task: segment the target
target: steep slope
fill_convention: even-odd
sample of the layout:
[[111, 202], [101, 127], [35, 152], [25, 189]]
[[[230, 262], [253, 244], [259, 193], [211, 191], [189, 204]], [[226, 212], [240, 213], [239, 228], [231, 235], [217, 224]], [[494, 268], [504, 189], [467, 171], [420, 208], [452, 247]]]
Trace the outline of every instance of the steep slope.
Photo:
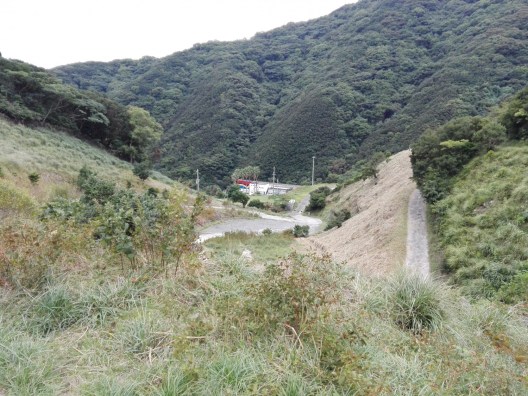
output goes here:
[[179, 177], [190, 178], [192, 169], [203, 168], [204, 182], [221, 183], [234, 167], [251, 163], [262, 166], [264, 178], [271, 175], [273, 165], [282, 171], [285, 181], [301, 181], [309, 171], [307, 163], [313, 154], [320, 158], [316, 177], [326, 178], [333, 159], [345, 157], [349, 165], [377, 150], [388, 149], [394, 152], [404, 149], [427, 128], [440, 125], [454, 116], [479, 114], [525, 84], [528, 74], [528, 33], [527, 29], [528, 7], [523, 0], [489, 1], [415, 1], [365, 0], [346, 6], [325, 17], [258, 34], [250, 40], [223, 43], [217, 42], [195, 45], [192, 49], [161, 58], [69, 65], [54, 70], [60, 78], [81, 88], [100, 91], [125, 104], [134, 104], [148, 109], [169, 131], [161, 143], [163, 151], [160, 167]]
[[407, 220], [407, 212], [410, 195], [416, 187], [411, 179], [412, 173], [410, 161], [410, 151], [403, 151], [391, 157], [385, 162], [380, 165], [378, 178], [357, 182], [342, 189], [338, 194], [333, 204], [340, 209], [347, 209], [352, 213], [352, 217], [343, 223], [341, 227], [330, 230], [316, 236], [308, 238], [305, 246], [328, 252], [335, 260], [343, 262], [365, 274], [374, 275], [385, 275], [393, 272], [404, 265], [406, 256]]
[[[158, 195], [132, 176], [129, 164], [67, 134], [43, 128], [36, 129], [0, 120], [0, 395], [53, 395], [156, 394], [183, 395], [233, 394], [247, 396], [258, 394], [344, 395], [447, 394], [517, 395], [527, 394], [528, 331], [518, 308], [484, 300], [475, 304], [444, 285], [412, 277], [369, 278], [322, 257], [293, 255], [280, 259], [292, 240], [285, 235], [232, 235], [217, 244], [214, 255], [206, 258], [197, 252], [189, 203], [177, 190]], [[92, 186], [107, 187], [109, 179], [122, 185], [103, 206], [98, 200], [106, 189], [95, 191], [72, 183], [83, 164], [99, 172], [101, 178], [91, 179]], [[405, 153], [383, 165], [379, 183], [397, 189], [395, 180], [385, 180], [391, 166], [409, 162]], [[240, 258], [240, 249], [253, 248], [251, 262]], [[30, 184], [28, 172], [39, 172], [42, 180]], [[41, 204], [53, 200], [43, 213]], [[128, 180], [134, 188], [123, 188]]]

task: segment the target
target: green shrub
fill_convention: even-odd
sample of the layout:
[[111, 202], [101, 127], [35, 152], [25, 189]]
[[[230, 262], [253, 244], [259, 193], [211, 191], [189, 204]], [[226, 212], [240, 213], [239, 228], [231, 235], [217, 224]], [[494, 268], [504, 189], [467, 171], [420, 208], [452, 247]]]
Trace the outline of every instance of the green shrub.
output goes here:
[[103, 205], [115, 194], [115, 184], [104, 180], [99, 177], [85, 166], [83, 166], [79, 172], [77, 180], [77, 184], [83, 193], [82, 201], [89, 204], [94, 202]]
[[272, 234], [272, 230], [268, 228], [267, 228], [263, 230], [262, 233], [264, 235], [270, 235]]
[[238, 202], [242, 204], [244, 208], [245, 207], [249, 200], [249, 199], [248, 195], [242, 192], [238, 186], [233, 186], [228, 190], [227, 194], [228, 198], [233, 202]]
[[263, 202], [257, 199], [251, 199], [247, 205], [249, 207], [254, 207], [259, 209], [263, 209], [267, 206]]
[[33, 172], [28, 175], [28, 179], [29, 179], [32, 185], [36, 185], [40, 179], [40, 174], [36, 173], [38, 172]]
[[309, 235], [309, 226], [307, 225], [302, 226], [300, 225], [295, 225], [292, 231], [293, 236], [297, 238], [304, 237], [308, 237]]
[[331, 192], [330, 188], [326, 187], [327, 186], [323, 186], [318, 188], [310, 193], [310, 199], [309, 204], [306, 209], [308, 211], [319, 211], [323, 209], [326, 205], [326, 198]]
[[341, 227], [342, 223], [347, 220], [350, 219], [351, 215], [350, 211], [346, 209], [342, 209], [338, 211], [336, 211], [332, 210], [329, 216], [329, 218], [326, 228], [325, 226], [325, 230], [329, 230], [335, 227]]
[[335, 286], [339, 279], [340, 270], [329, 256], [301, 255], [295, 253], [276, 263], [270, 264], [266, 269], [264, 274], [249, 291], [250, 297], [250, 308], [259, 319], [262, 327], [268, 329], [286, 325], [290, 326], [300, 333], [304, 328], [312, 326], [319, 317], [324, 314], [339, 297], [339, 288]]
[[152, 170], [152, 166], [149, 162], [145, 161], [137, 163], [134, 167], [133, 170], [134, 175], [135, 175], [142, 180], [146, 180], [151, 174]]

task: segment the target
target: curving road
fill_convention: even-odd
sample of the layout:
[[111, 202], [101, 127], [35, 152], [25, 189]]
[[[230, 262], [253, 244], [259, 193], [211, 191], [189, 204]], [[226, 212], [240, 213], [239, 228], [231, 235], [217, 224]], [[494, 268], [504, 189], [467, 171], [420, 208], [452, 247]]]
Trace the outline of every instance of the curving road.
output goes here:
[[242, 231], [246, 232], [261, 233], [264, 229], [268, 228], [275, 232], [279, 232], [292, 228], [296, 225], [309, 225], [311, 234], [318, 232], [322, 222], [320, 219], [301, 215], [309, 201], [309, 197], [301, 202], [296, 209], [292, 211], [286, 216], [271, 215], [257, 211], [252, 212], [261, 217], [257, 219], [231, 219], [211, 226], [203, 230], [199, 234], [198, 241], [202, 242], [212, 238], [222, 236], [228, 232]]
[[428, 251], [427, 227], [426, 218], [426, 207], [425, 202], [420, 192], [417, 188], [410, 196], [408, 211], [407, 242], [407, 247], [406, 266], [416, 273], [424, 277], [428, 277], [430, 272], [429, 256]]

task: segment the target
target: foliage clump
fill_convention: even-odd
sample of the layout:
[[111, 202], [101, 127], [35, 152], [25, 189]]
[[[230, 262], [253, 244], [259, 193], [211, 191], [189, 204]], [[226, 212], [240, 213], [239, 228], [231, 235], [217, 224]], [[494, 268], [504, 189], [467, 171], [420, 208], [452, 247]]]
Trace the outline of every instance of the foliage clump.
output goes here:
[[329, 230], [335, 227], [341, 227], [342, 223], [351, 218], [351, 212], [347, 209], [343, 209], [339, 210], [333, 210], [330, 212], [328, 221], [325, 230]]
[[252, 299], [251, 308], [264, 327], [273, 329], [279, 326], [288, 326], [298, 333], [314, 325], [317, 319], [325, 315], [333, 304], [339, 300], [339, 294], [335, 285], [338, 269], [329, 256], [319, 257], [312, 255], [291, 254], [290, 256], [268, 266], [263, 276], [250, 291]]
[[33, 172], [28, 175], [28, 178], [31, 184], [34, 185], [38, 184], [38, 183], [40, 179], [40, 174], [36, 172]]
[[245, 207], [249, 200], [249, 196], [243, 192], [242, 192], [238, 186], [233, 186], [228, 189], [227, 196], [232, 202], [236, 202], [241, 203], [243, 207]]
[[314, 211], [315, 212], [319, 211], [325, 208], [326, 204], [326, 199], [331, 192], [330, 188], [326, 186], [323, 186], [318, 188], [310, 193], [310, 200], [306, 210], [310, 212]]
[[301, 238], [308, 237], [309, 235], [309, 226], [307, 225], [295, 225], [292, 230], [292, 235], [297, 238]]

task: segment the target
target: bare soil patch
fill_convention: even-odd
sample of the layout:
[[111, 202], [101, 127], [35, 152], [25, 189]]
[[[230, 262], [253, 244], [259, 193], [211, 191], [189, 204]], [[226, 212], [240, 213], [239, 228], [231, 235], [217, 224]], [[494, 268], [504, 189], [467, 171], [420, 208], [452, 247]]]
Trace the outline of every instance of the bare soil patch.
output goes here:
[[412, 172], [410, 161], [410, 150], [406, 150], [393, 156], [379, 166], [379, 175], [377, 180], [371, 179], [354, 183], [341, 190], [335, 204], [338, 209], [346, 208], [354, 215], [339, 228], [330, 230], [300, 241], [305, 249], [329, 252], [334, 259], [355, 267], [361, 272], [371, 275], [380, 276], [390, 273], [404, 265], [406, 260], [407, 220], [409, 197], [416, 188], [415, 183], [411, 180]]

